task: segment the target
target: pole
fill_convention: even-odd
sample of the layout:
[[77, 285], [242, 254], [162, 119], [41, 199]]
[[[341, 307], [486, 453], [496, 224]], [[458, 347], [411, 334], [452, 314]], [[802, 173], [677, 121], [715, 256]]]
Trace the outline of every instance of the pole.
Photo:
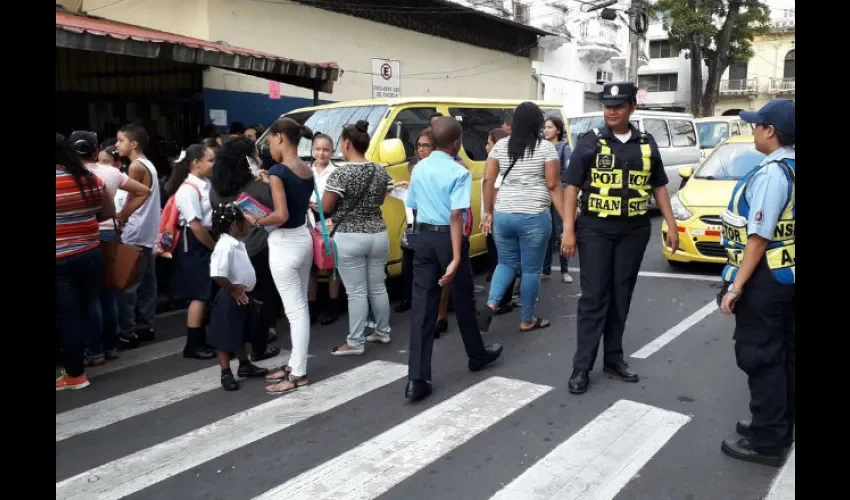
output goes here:
[[630, 47], [629, 70], [629, 80], [637, 86], [638, 80], [639, 56], [641, 37], [635, 32], [636, 24], [636, 18], [638, 14], [644, 7], [644, 2], [641, 0], [632, 0], [629, 12], [629, 37]]

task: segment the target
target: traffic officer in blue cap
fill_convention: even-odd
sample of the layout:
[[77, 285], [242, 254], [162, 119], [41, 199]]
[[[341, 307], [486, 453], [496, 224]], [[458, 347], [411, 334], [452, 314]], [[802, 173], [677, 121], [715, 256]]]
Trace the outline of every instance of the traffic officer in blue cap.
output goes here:
[[755, 126], [753, 131], [755, 148], [767, 156], [736, 184], [727, 210], [722, 214], [723, 232], [722, 241], [727, 250], [728, 262], [723, 271], [724, 288], [717, 298], [723, 313], [735, 316], [735, 353], [737, 364], [747, 375], [751, 395], [750, 408], [752, 420], [738, 422], [736, 427], [741, 439], [723, 441], [721, 450], [731, 457], [772, 466], [781, 465], [794, 439], [795, 409], [795, 174], [795, 105], [791, 100], [777, 99], [770, 102], [757, 112], [741, 112], [739, 117]]
[[[579, 137], [570, 159], [565, 196], [565, 211], [562, 253], [571, 258], [578, 247], [581, 268], [580, 277], [581, 296], [578, 302], [577, 321], [577, 347], [573, 362], [573, 371], [568, 384], [569, 391], [576, 394], [585, 392], [589, 384], [589, 373], [596, 361], [600, 340], [604, 339], [603, 371], [628, 382], [638, 382], [638, 375], [630, 371], [623, 355], [622, 339], [633, 293], [644, 254], [651, 235], [651, 222], [647, 211], [652, 194], [670, 228], [665, 243], [675, 252], [678, 247], [678, 232], [666, 185], [668, 181], [657, 145], [651, 136], [630, 124], [630, 117], [636, 108], [636, 86], [630, 82], [605, 84], [601, 97], [604, 107], [605, 126], [588, 132]], [[582, 191], [580, 216], [576, 222], [575, 215], [578, 190]]]

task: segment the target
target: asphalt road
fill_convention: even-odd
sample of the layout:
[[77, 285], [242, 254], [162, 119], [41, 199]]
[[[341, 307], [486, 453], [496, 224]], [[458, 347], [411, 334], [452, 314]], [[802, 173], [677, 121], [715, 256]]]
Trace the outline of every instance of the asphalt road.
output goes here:
[[[748, 417], [747, 381], [734, 363], [731, 335], [733, 322], [711, 306], [718, 288], [718, 267], [671, 268], [662, 257], [657, 230], [647, 251], [624, 338], [626, 359], [642, 379], [633, 385], [602, 375], [599, 362], [591, 376], [590, 392], [576, 397], [566, 391], [575, 344], [575, 316], [579, 285], [552, 280], [542, 284], [538, 311], [554, 323], [547, 329], [525, 334], [518, 331], [518, 313], [497, 317], [485, 340], [504, 344], [503, 358], [479, 373], [469, 373], [455, 322], [435, 345], [433, 396], [413, 405], [403, 398], [406, 373], [409, 313], [392, 315], [393, 342], [369, 347], [362, 357], [333, 358], [328, 350], [345, 340], [347, 321], [312, 330], [309, 387], [284, 396], [265, 396], [262, 381], [248, 379], [237, 393], [223, 392], [214, 362], [182, 359], [183, 314], [160, 316], [157, 342], [123, 354], [122, 359], [90, 371], [92, 385], [84, 390], [56, 393], [56, 499], [345, 499], [536, 500], [540, 499], [649, 500], [755, 500], [765, 497], [776, 479], [771, 498], [793, 499], [794, 459], [780, 470], [733, 460], [720, 453], [720, 441], [734, 436], [735, 420]], [[280, 322], [278, 346], [288, 349], [285, 321]], [[284, 354], [267, 365], [285, 362]]]

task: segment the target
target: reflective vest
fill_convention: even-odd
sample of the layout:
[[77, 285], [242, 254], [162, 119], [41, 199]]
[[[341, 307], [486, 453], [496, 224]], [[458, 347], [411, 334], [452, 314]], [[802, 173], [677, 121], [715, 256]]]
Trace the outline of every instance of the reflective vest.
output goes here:
[[[768, 266], [778, 283], [785, 284], [795, 284], [795, 159], [784, 159], [771, 162], [781, 165], [788, 179], [788, 200], [766, 249], [765, 258]], [[747, 225], [751, 208], [746, 198], [746, 190], [752, 178], [764, 166], [758, 166], [741, 178], [734, 189], [728, 209], [722, 215], [722, 243], [726, 249], [728, 261], [722, 272], [723, 279], [728, 282], [733, 282], [742, 259], [748, 236]]]
[[646, 214], [650, 199], [651, 149], [646, 133], [640, 133], [641, 164], [630, 164], [623, 160], [618, 168], [607, 139], [601, 136], [599, 129], [592, 129], [597, 138], [598, 150], [589, 177], [583, 188], [583, 214], [604, 218], [609, 217], [632, 217]]

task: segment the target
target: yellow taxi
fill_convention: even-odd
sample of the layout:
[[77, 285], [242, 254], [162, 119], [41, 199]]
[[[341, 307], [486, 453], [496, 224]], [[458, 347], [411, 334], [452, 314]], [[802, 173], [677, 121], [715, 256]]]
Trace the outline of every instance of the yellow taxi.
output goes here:
[[673, 254], [664, 242], [669, 228], [665, 221], [662, 225], [661, 235], [663, 256], [672, 264], [687, 262], [726, 263], [726, 253], [721, 244], [721, 214], [728, 206], [732, 192], [738, 180], [762, 161], [766, 156], [756, 150], [752, 135], [738, 135], [731, 137], [720, 143], [697, 169], [686, 167], [679, 170], [679, 174], [683, 179], [683, 186], [671, 199], [672, 210], [677, 222], [679, 234], [679, 250]]
[[752, 125], [742, 120], [737, 116], [714, 116], [694, 119], [695, 124], [700, 146], [700, 160], [702, 161], [710, 155], [714, 147], [729, 137], [752, 135]]

